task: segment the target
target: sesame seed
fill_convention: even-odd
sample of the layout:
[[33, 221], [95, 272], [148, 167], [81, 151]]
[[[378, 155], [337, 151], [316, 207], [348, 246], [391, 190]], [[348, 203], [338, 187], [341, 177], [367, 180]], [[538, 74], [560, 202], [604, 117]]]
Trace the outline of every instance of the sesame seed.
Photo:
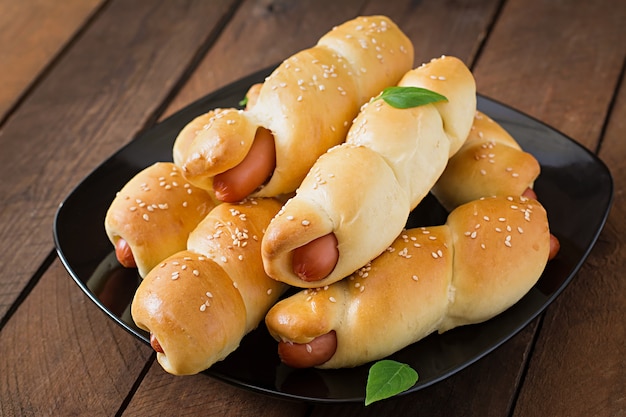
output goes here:
[[142, 220], [149, 221], [149, 217], [147, 213], [144, 213], [142, 217], [144, 219]]
[[202, 304], [200, 307], [200, 311], [203, 312], [205, 311], [207, 307], [206, 304]]
[[312, 348], [310, 344], [307, 343], [305, 346], [308, 353], [311, 353], [312, 352]]
[[271, 288], [267, 290], [267, 295], [271, 295], [272, 293], [272, 289]]
[[335, 303], [336, 303], [336, 299], [334, 297], [330, 296], [329, 299], [330, 302]]
[[195, 276], [199, 276], [200, 274], [199, 270], [195, 269], [192, 272], [193, 275]]
[[413, 275], [412, 277], [412, 281], [413, 280], [417, 282], [419, 278], [418, 277], [417, 275]]
[[308, 226], [310, 225], [310, 221], [308, 220], [304, 220], [300, 223], [304, 226]]

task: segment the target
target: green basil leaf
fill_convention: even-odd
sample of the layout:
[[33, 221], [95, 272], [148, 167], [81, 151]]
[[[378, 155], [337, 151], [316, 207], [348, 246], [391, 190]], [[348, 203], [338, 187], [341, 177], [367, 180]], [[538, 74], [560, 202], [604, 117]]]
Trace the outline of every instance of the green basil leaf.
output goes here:
[[380, 98], [393, 107], [401, 109], [416, 107], [440, 101], [447, 101], [446, 97], [438, 93], [424, 88], [407, 86], [409, 87], [394, 86], [394, 87], [386, 87], [378, 98]]
[[417, 383], [418, 377], [417, 372], [408, 365], [398, 362], [390, 360], [381, 360], [372, 365], [369, 371], [366, 389], [366, 393], [365, 404], [366, 406], [374, 402], [389, 398], [407, 390]]

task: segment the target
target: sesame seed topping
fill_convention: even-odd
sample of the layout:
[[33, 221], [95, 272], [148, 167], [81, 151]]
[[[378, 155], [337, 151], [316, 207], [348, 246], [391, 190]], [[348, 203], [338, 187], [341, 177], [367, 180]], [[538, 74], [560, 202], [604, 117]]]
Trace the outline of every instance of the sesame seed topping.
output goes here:
[[337, 302], [335, 298], [331, 296], [330, 295], [329, 300], [330, 302], [335, 303]]

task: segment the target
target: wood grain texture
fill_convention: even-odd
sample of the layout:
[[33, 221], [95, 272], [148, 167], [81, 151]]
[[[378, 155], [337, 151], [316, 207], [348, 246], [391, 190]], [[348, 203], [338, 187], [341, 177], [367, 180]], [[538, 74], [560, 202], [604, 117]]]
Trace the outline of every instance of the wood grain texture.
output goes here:
[[[623, 136], [626, 131], [626, 84], [622, 77], [621, 86], [609, 119], [599, 155], [607, 164], [612, 173], [614, 182], [614, 203], [606, 225], [595, 247], [576, 278], [564, 293], [550, 309], [546, 317], [521, 395], [515, 416], [523, 416], [544, 413], [548, 415], [588, 416], [626, 416], [626, 344], [626, 281], [624, 277], [626, 266], [626, 143]], [[555, 391], [560, 394], [554, 399]]]
[[[231, 5], [230, 1], [214, 2], [195, 1], [129, 2], [112, 2], [59, 62], [40, 86], [23, 103], [19, 111], [3, 127], [0, 137], [0, 178], [12, 180], [0, 182], [0, 250], [14, 255], [0, 259], [0, 271], [13, 270], [12, 278], [0, 285], [0, 318], [4, 315], [53, 246], [51, 227], [56, 207], [78, 182], [112, 153], [130, 140], [151, 121], [153, 115], [183, 75], [187, 66]], [[18, 260], [25, 258], [31, 261], [25, 265]]]
[[[591, 150], [597, 149], [603, 140], [601, 158], [609, 162], [615, 180], [617, 205], [623, 208], [624, 162], [626, 151], [623, 140], [618, 140], [618, 135], [623, 136], [623, 90], [611, 116], [607, 136], [603, 138], [604, 120], [609, 118], [614, 92], [619, 83], [626, 53], [623, 23], [626, 13], [626, 4], [608, 1], [572, 8], [565, 4], [519, 1], [512, 1], [507, 3], [478, 63], [475, 73], [480, 91], [526, 112], [567, 134]], [[623, 271], [625, 256], [620, 244], [626, 227], [624, 214], [614, 210], [590, 258], [567, 289], [547, 311], [527, 377], [523, 384], [515, 415], [523, 416], [530, 415], [607, 416], [625, 408], [624, 390], [626, 374], [623, 362], [624, 350], [626, 299], [622, 275], [618, 273], [604, 274], [603, 270]], [[623, 46], [617, 49], [606, 47], [616, 42]], [[507, 54], [505, 50], [515, 50], [516, 54]]]
[[371, 2], [353, 0], [338, 2], [333, 0], [292, 2], [286, 0], [274, 1], [245, 1], [215, 45], [206, 55], [197, 69], [163, 115], [165, 117], [206, 94], [220, 87], [258, 70], [278, 63], [300, 50], [314, 45], [320, 37], [334, 26], [359, 15], [383, 14], [390, 17], [413, 41], [415, 48], [415, 66], [443, 54], [456, 56], [471, 64], [498, 7], [498, 2], [494, 0], [481, 1], [471, 0], [456, 2], [424, 2], [418, 3], [410, 1], [384, 2]]
[[69, 277], [60, 262], [56, 260], [0, 334], [0, 390], [2, 397], [0, 404], [0, 416], [23, 415], [76, 415], [109, 416], [115, 414], [148, 360], [153, 356], [151, 349], [133, 338], [110, 319], [89, 300]]
[[176, 415], [233, 417], [240, 416], [279, 417], [288, 417], [305, 416], [308, 408], [305, 403], [284, 400], [241, 389], [202, 374], [185, 377], [177, 377], [167, 374], [156, 361], [150, 369], [125, 411], [124, 415], [134, 416], [147, 415], [170, 415], [173, 409], [177, 410]]
[[626, 3], [615, 0], [600, 0], [596, 2], [583, 2], [572, 8], [567, 2], [554, 2], [511, 0], [506, 3], [478, 61], [475, 71], [478, 91], [510, 105], [545, 122], [593, 150], [597, 143], [605, 116], [626, 54], [626, 33], [623, 23], [626, 19]]
[[[0, 104], [0, 238], [0, 415], [221, 415], [302, 416], [454, 415], [471, 416], [626, 416], [626, 367], [624, 363], [626, 331], [625, 241], [626, 133], [626, 5], [623, 1], [465, 0], [422, 1], [402, 0], [294, 1], [280, 0], [67, 1], [57, 5], [39, 0], [16, 2], [0, 0], [0, 61], [4, 73], [5, 40], [32, 31], [19, 42], [35, 46], [15, 63], [29, 74], [14, 92], [0, 88], [11, 100], [13, 112], [5, 119]], [[82, 177], [143, 129], [199, 97], [311, 45], [332, 26], [360, 14], [388, 14], [412, 39], [416, 48], [416, 65], [439, 54], [457, 55], [473, 68], [480, 92], [519, 109], [559, 129], [599, 155], [609, 166], [615, 182], [615, 201], [606, 226], [582, 270], [546, 313], [494, 352], [453, 376], [421, 391], [371, 405], [353, 404], [324, 406], [291, 402], [240, 389], [206, 376], [174, 377], [162, 371], [150, 349], [107, 318], [79, 289], [57, 260], [53, 261], [51, 227], [57, 205]]]
[[22, 1], [0, 0], [0, 27], [2, 28], [0, 40], [0, 67], [2, 71], [0, 78], [0, 121], [4, 119], [11, 108], [16, 104], [26, 91], [83, 26], [92, 14], [96, 12], [103, 2], [102, 0], [72, 0], [60, 2], [53, 2], [45, 0], [26, 0]]
[[233, 17], [217, 41], [204, 57], [198, 67], [168, 107], [162, 117], [166, 117], [199, 98], [223, 86], [252, 73], [280, 62], [300, 50], [313, 46], [319, 38], [334, 26], [357, 16], [365, 1], [361, 0], [353, 0], [338, 2], [334, 0], [313, 1], [261, 0], [244, 2]]

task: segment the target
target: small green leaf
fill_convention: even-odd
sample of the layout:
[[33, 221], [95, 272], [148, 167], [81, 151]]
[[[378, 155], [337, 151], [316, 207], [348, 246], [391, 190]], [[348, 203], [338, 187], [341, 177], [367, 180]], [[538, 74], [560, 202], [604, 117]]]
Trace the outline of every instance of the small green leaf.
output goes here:
[[394, 87], [386, 87], [378, 98], [382, 99], [388, 104], [393, 107], [401, 109], [416, 107], [440, 101], [447, 101], [446, 97], [438, 93], [424, 88], [407, 86], [409, 87], [394, 86]]
[[246, 96], [241, 100], [240, 100], [238, 104], [239, 104], [240, 107], [245, 107], [247, 105], [248, 101], [248, 97]]
[[366, 406], [374, 402], [389, 398], [407, 390], [417, 383], [418, 377], [417, 372], [408, 365], [398, 362], [390, 360], [382, 360], [377, 362], [370, 368], [367, 382], [365, 404]]

